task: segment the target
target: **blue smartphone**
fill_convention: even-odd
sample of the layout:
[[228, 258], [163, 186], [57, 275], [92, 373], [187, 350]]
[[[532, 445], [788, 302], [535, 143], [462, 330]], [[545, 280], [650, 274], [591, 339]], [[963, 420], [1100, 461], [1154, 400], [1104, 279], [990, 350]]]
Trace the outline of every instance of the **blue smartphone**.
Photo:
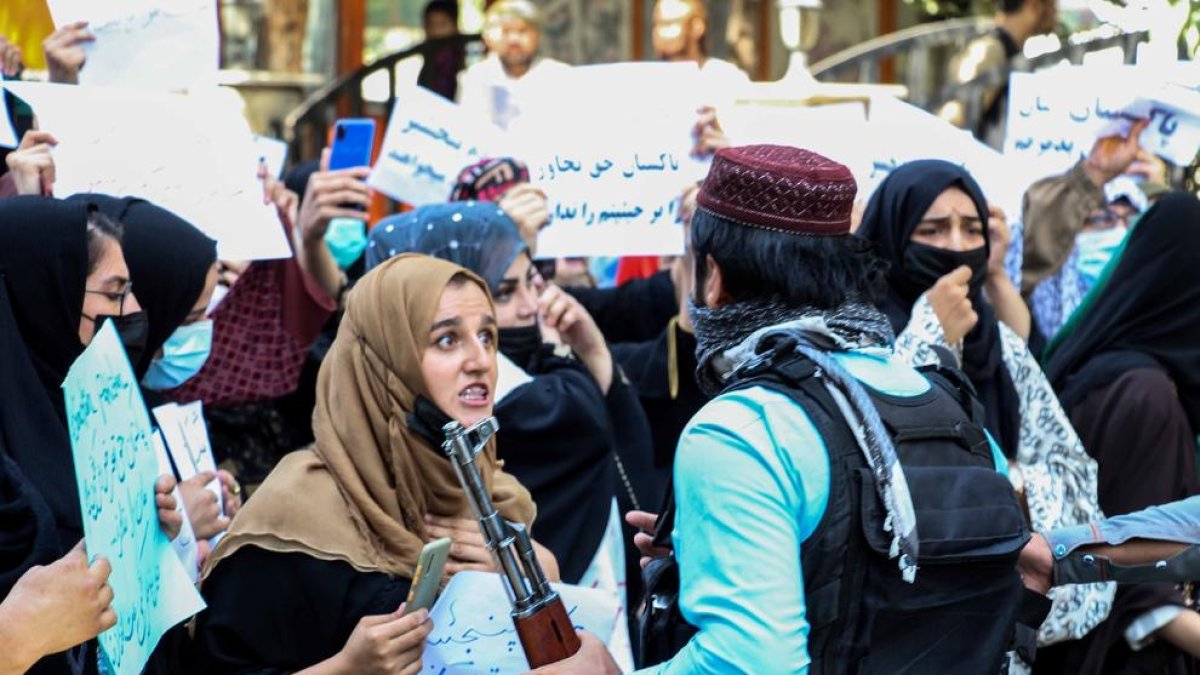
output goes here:
[[[374, 119], [364, 118], [339, 119], [335, 124], [330, 156], [330, 170], [370, 166], [376, 126]], [[352, 223], [333, 222], [330, 229], [336, 231]], [[355, 227], [363, 227], [362, 221], [351, 221]], [[354, 206], [354, 210], [362, 210], [361, 207]], [[340, 221], [345, 219], [334, 219], [334, 221]]]
[[335, 123], [330, 160], [330, 170], [335, 170], [366, 166], [370, 166], [376, 127], [375, 120], [367, 118], [340, 119]]

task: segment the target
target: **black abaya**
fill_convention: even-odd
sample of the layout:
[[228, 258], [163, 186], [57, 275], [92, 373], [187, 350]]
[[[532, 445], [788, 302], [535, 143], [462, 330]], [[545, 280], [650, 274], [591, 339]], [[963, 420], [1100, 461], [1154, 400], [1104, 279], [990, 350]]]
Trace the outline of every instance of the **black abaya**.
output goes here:
[[261, 675], [292, 673], [317, 664], [339, 653], [362, 617], [393, 613], [407, 597], [411, 581], [379, 572], [360, 572], [345, 562], [321, 560], [301, 553], [277, 553], [248, 545], [220, 563], [201, 587], [209, 608], [198, 617], [195, 636], [197, 672], [213, 675], [225, 673], [253, 673]]
[[[908, 324], [914, 304], [933, 284], [906, 266], [906, 251], [910, 245], [912, 236], [927, 211], [941, 193], [950, 188], [959, 188], [970, 197], [986, 227], [988, 208], [980, 187], [966, 171], [954, 164], [940, 160], [919, 160], [907, 163], [892, 171], [871, 197], [856, 235], [875, 244], [878, 255], [888, 263], [888, 293], [878, 306], [888, 317], [896, 334], [900, 334]], [[978, 317], [975, 327], [963, 339], [962, 369], [970, 379], [984, 408], [986, 427], [1008, 457], [1015, 457], [1020, 433], [1020, 409], [1018, 397], [1011, 377], [1004, 365], [999, 324], [993, 309], [983, 293], [983, 275], [978, 275], [971, 283], [968, 296]], [[985, 258], [990, 255], [990, 242], [985, 235]]]
[[[1200, 494], [1195, 465], [1196, 431], [1200, 426], [1200, 346], [1194, 338], [1200, 330], [1200, 202], [1190, 195], [1175, 193], [1162, 198], [1137, 224], [1117, 260], [1077, 311], [1076, 316], [1051, 346], [1046, 371], [1084, 445], [1099, 464], [1099, 502], [1106, 515], [1113, 516]], [[1147, 584], [1119, 590], [1110, 617], [1082, 640], [1049, 647], [1038, 662], [1038, 672], [1123, 673], [1189, 673], [1197, 671], [1197, 661], [1161, 639], [1142, 651], [1132, 652], [1123, 636], [1128, 625], [1156, 606], [1181, 605], [1181, 595], [1171, 585]]]
[[78, 337], [88, 265], [86, 225], [87, 217], [85, 206], [42, 197], [16, 197], [0, 201], [0, 374], [0, 437], [8, 453], [51, 510], [59, 531], [62, 554], [82, 537], [82, 523], [61, 387], [70, 366], [84, 349]]
[[607, 397], [603, 394], [586, 368], [578, 360], [554, 355], [549, 347], [543, 347], [527, 367], [534, 380], [516, 389], [496, 405], [495, 414], [499, 423], [498, 454], [505, 462], [505, 468], [529, 490], [539, 510], [533, 536], [556, 555], [564, 583], [577, 583], [594, 558], [610, 516], [613, 497], [617, 497], [621, 511], [634, 506], [613, 457], [618, 455], [640, 506], [657, 505], [649, 478], [650, 456], [648, 427], [633, 390], [616, 375]]
[[[1195, 443], [1184, 411], [1176, 398], [1174, 386], [1160, 368], [1139, 368], [1127, 372], [1107, 386], [1095, 390], [1069, 413], [1084, 446], [1099, 464], [1099, 500], [1105, 515], [1114, 516], [1181, 499], [1200, 493], [1195, 467]], [[1185, 653], [1160, 639], [1139, 651], [1132, 651], [1123, 634], [1136, 619], [1155, 608], [1183, 604], [1181, 594], [1172, 584], [1141, 584], [1119, 588], [1109, 617], [1081, 639], [1039, 649], [1035, 673], [1077, 673], [1081, 675], [1181, 675], [1197, 672], [1197, 663]]]
[[[88, 263], [86, 207], [44, 197], [15, 197], [0, 201], [0, 427], [0, 445], [17, 469], [10, 477], [22, 474], [26, 482], [9, 483], [9, 495], [18, 483], [36, 517], [43, 502], [52, 521], [52, 531], [28, 532], [17, 517], [6, 522], [0, 540], [14, 547], [2, 575], [13, 582], [31, 566], [61, 557], [84, 536], [61, 385], [71, 364], [84, 349], [78, 337]], [[35, 675], [73, 673], [66, 654], [58, 654], [41, 659], [30, 672]], [[95, 673], [95, 642], [79, 651], [86, 672]], [[24, 556], [18, 550], [27, 544], [33, 547]], [[18, 495], [17, 514], [26, 509]], [[35, 538], [31, 544], [20, 543], [31, 533]], [[11, 588], [0, 589], [0, 601]]]
[[[665, 485], [671, 475], [676, 447], [683, 430], [692, 417], [709, 399], [700, 389], [695, 377], [696, 367], [696, 341], [694, 336], [672, 323], [662, 330], [656, 339], [645, 342], [612, 345], [613, 356], [625, 371], [638, 395], [647, 419], [654, 420], [651, 430], [654, 452], [654, 463], [657, 485]], [[672, 369], [677, 383], [677, 390], [673, 396], [671, 391]], [[670, 346], [672, 333], [675, 341], [674, 351]], [[654, 502], [650, 511], [658, 506]]]

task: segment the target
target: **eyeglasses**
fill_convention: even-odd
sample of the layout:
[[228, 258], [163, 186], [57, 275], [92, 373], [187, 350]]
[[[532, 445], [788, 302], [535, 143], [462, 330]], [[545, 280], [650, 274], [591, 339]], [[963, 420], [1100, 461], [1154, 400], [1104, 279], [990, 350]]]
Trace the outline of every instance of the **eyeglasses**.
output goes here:
[[1088, 226], [1113, 226], [1119, 223], [1127, 223], [1127, 218], [1122, 214], [1112, 210], [1106, 210], [1103, 212], [1088, 216], [1083, 223]]
[[124, 286], [121, 291], [103, 291], [99, 290], [85, 289], [85, 294], [93, 294], [102, 296], [114, 303], [118, 303], [119, 307], [119, 312], [118, 316], [123, 316], [125, 302], [127, 298], [132, 291], [132, 282], [127, 282]]

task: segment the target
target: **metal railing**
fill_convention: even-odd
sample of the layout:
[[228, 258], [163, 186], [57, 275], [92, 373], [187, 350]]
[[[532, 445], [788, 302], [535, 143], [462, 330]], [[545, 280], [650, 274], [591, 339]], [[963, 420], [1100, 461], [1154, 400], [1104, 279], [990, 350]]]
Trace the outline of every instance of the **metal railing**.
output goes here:
[[[284, 118], [284, 140], [289, 144], [289, 156], [297, 160], [317, 158], [321, 148], [325, 145], [329, 128], [342, 116], [388, 116], [395, 102], [397, 91], [396, 66], [399, 62], [416, 55], [423, 55], [426, 59], [446, 48], [460, 48], [466, 50], [473, 44], [482, 42], [478, 33], [426, 41], [407, 49], [384, 56], [352, 72], [334, 79], [312, 93], [296, 108]], [[362, 93], [364, 81], [380, 72], [387, 73], [387, 95], [385, 100], [377, 102], [365, 101]]]
[[971, 40], [994, 30], [995, 24], [994, 20], [982, 18], [965, 18], [919, 25], [871, 39], [843, 50], [812, 64], [810, 71], [815, 78], [821, 80], [834, 80], [842, 78], [849, 74], [855, 74], [857, 83], [879, 83], [880, 64], [885, 59], [917, 51], [925, 51], [950, 45], [963, 46]]
[[[910, 102], [934, 113], [945, 103], [956, 100], [962, 103], [966, 128], [975, 128], [983, 115], [985, 96], [1007, 81], [1010, 70], [1006, 65], [982, 72], [970, 81], [944, 83], [944, 72], [947, 55], [963, 50], [970, 41], [995, 30], [995, 22], [989, 19], [967, 18], [921, 25], [872, 39], [833, 55], [813, 64], [810, 70], [816, 79], [844, 81], [849, 76], [860, 82], [878, 82], [882, 63], [887, 59], [905, 58], [902, 83], [908, 88]], [[1026, 60], [1028, 70], [1037, 70], [1065, 60], [1073, 64], [1080, 64], [1086, 54], [1116, 47], [1122, 50], [1124, 63], [1135, 63], [1138, 44], [1148, 40], [1148, 32], [1124, 33], [1111, 26], [1104, 27], [1063, 37], [1059, 49]], [[922, 61], [919, 56], [942, 52], [943, 58]]]
[[[921, 55], [956, 52], [972, 40], [993, 30], [996, 24], [991, 19], [967, 18], [920, 25], [869, 40], [814, 63], [810, 69], [816, 79], [878, 83], [881, 63], [890, 58], [904, 58], [902, 83], [908, 87], [910, 102], [933, 112], [948, 100], [963, 102], [966, 122], [973, 128], [983, 114], [985, 94], [1007, 81], [1008, 68], [998, 68], [984, 72], [969, 82], [944, 84], [945, 59], [921, 59]], [[314, 92], [284, 119], [284, 138], [290, 147], [290, 156], [297, 160], [315, 158], [326, 141], [328, 130], [340, 115], [387, 117], [396, 99], [396, 64], [416, 54], [429, 55], [448, 47], [466, 48], [481, 41], [480, 35], [472, 34], [427, 41], [408, 49], [385, 56], [350, 73], [336, 78]], [[1121, 33], [1111, 26], [1066, 37], [1060, 49], [1029, 59], [1029, 67], [1035, 70], [1064, 60], [1077, 64], [1090, 52], [1116, 47], [1123, 49], [1125, 63], [1134, 63], [1138, 44], [1148, 39], [1147, 32]], [[381, 71], [387, 73], [387, 99], [377, 102], [365, 101], [362, 94], [363, 81]]]

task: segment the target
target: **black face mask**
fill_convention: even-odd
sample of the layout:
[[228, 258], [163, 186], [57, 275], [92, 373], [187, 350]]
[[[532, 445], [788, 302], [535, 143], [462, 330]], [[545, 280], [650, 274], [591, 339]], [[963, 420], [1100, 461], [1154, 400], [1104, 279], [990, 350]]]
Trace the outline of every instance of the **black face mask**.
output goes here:
[[95, 330], [99, 330], [105, 320], [111, 320], [125, 349], [131, 365], [136, 369], [144, 355], [147, 346], [149, 325], [147, 315], [144, 311], [119, 316], [99, 314], [93, 319]]
[[524, 369], [528, 367], [530, 362], [543, 343], [540, 327], [536, 323], [530, 326], [520, 327], [500, 328], [498, 332], [499, 342], [499, 351], [518, 366]]
[[938, 280], [961, 266], [968, 266], [972, 271], [969, 285], [972, 296], [980, 291], [986, 275], [988, 258], [986, 246], [962, 252], [949, 250], [910, 241], [904, 252], [903, 263], [907, 278], [913, 285], [913, 290], [919, 295], [935, 285]]

